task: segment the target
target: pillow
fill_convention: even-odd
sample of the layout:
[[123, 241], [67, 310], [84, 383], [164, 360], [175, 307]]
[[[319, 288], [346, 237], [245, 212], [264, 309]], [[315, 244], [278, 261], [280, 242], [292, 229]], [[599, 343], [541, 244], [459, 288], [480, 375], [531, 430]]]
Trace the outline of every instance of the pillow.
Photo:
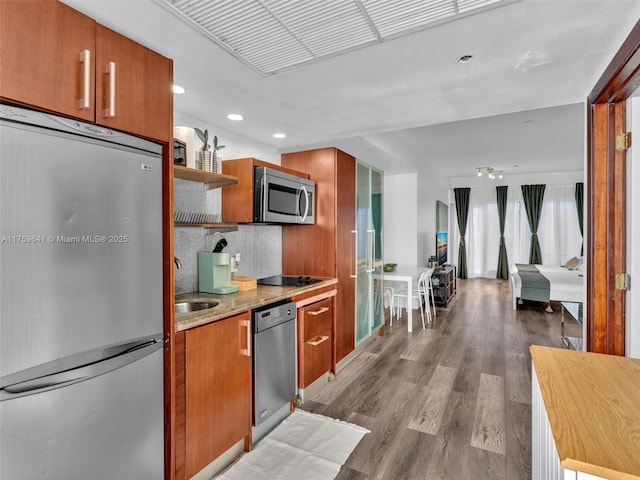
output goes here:
[[583, 260], [582, 258], [574, 257], [572, 258], [566, 262], [565, 267], [570, 270], [575, 270], [582, 264]]

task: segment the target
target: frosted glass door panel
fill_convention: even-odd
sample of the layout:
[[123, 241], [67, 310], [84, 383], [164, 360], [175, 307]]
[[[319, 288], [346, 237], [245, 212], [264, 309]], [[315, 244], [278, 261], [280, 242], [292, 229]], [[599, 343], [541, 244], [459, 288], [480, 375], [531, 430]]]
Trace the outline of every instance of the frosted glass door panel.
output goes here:
[[357, 256], [356, 303], [356, 344], [369, 337], [374, 330], [384, 323], [384, 310], [382, 306], [382, 285], [380, 280], [374, 280], [382, 275], [382, 195], [383, 173], [362, 162], [357, 163], [357, 200], [356, 204]]
[[357, 253], [356, 304], [356, 345], [370, 335], [371, 327], [370, 319], [372, 308], [371, 294], [372, 290], [371, 267], [371, 245], [372, 241], [371, 230], [372, 221], [371, 212], [370, 171], [368, 165], [358, 162], [357, 167], [357, 192], [356, 207]]

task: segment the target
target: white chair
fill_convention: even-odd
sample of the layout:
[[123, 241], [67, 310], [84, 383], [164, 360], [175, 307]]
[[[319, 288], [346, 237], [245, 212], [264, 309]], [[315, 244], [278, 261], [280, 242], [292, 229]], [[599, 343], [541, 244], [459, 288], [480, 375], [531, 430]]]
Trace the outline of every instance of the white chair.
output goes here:
[[430, 317], [429, 323], [431, 323], [433, 319], [436, 315], [436, 310], [435, 299], [432, 280], [432, 276], [435, 268], [430, 268], [427, 272], [428, 275], [426, 285], [427, 283], [427, 290], [423, 293], [425, 293], [425, 305], [427, 309], [431, 308], [431, 311], [428, 313]]
[[394, 293], [394, 289], [391, 287], [387, 286], [383, 287], [383, 307], [385, 303], [389, 306], [389, 316], [391, 319], [392, 313], [392, 301]]
[[421, 273], [418, 281], [416, 290], [412, 290], [412, 295], [409, 299], [407, 289], [402, 290], [392, 296], [391, 308], [390, 325], [392, 325], [393, 315], [393, 308], [395, 303], [396, 309], [396, 314], [399, 318], [400, 312], [400, 299], [403, 298], [407, 300], [407, 308], [411, 308], [413, 299], [417, 299], [419, 303], [423, 328], [426, 329], [424, 315], [423, 302], [425, 303], [426, 311], [428, 319], [428, 323], [432, 323], [431, 308], [429, 304], [429, 293], [433, 297], [433, 291], [431, 287], [431, 277], [433, 273], [433, 268], [429, 268]]
[[[435, 296], [434, 295], [433, 284], [431, 276], [429, 277], [428, 288], [428, 292], [429, 294], [426, 299], [427, 305], [430, 303], [433, 311], [432, 318], [435, 318], [436, 314]], [[434, 269], [430, 269], [432, 270], [432, 275]], [[430, 297], [431, 301], [429, 303], [429, 299]]]
[[[385, 304], [389, 306], [389, 315], [391, 319], [392, 313], [392, 302], [394, 291], [393, 287], [384, 286], [382, 290], [382, 296], [381, 303], [378, 303], [378, 298], [379, 292], [378, 288], [374, 288], [374, 304], [376, 309], [381, 306], [384, 310]], [[376, 310], [377, 314], [378, 310]], [[375, 281], [378, 282], [378, 280]]]

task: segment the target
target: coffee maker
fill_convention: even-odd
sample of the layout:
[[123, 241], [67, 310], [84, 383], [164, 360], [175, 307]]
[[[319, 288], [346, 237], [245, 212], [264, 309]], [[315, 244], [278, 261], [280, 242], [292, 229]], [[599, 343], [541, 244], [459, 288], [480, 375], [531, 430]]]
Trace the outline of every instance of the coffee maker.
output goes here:
[[231, 284], [231, 255], [227, 252], [221, 252], [228, 243], [221, 233], [215, 233], [213, 241], [213, 252], [198, 252], [198, 290], [201, 292], [209, 293], [226, 294], [238, 292], [238, 287]]

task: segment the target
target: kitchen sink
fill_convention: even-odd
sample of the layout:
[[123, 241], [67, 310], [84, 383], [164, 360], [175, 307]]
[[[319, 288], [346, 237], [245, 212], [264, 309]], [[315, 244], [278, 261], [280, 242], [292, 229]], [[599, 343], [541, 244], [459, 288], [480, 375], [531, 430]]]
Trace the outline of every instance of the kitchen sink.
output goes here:
[[174, 313], [186, 313], [196, 311], [203, 310], [215, 307], [220, 303], [217, 301], [190, 301], [188, 302], [178, 302], [174, 304]]

